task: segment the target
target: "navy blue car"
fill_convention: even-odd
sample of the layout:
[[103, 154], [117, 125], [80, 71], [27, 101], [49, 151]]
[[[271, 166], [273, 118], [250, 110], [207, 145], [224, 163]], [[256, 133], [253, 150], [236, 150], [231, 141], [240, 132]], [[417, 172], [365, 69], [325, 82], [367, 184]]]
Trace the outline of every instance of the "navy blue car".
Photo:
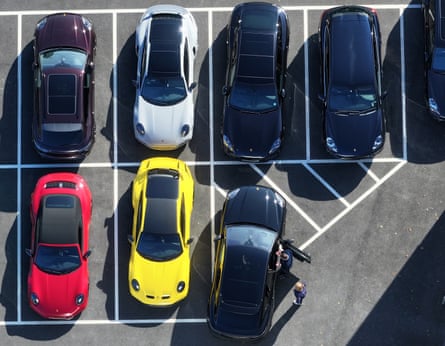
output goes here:
[[321, 76], [322, 92], [320, 96], [322, 103], [324, 141], [328, 152], [339, 158], [355, 159], [373, 156], [383, 148], [385, 137], [385, 127], [383, 107], [382, 103], [385, 95], [382, 90], [381, 38], [378, 18], [375, 10], [360, 6], [340, 6], [325, 11], [321, 17], [319, 29], [319, 40], [321, 56]]
[[425, 45], [425, 73], [426, 91], [427, 105], [429, 112], [434, 119], [441, 121], [445, 121], [445, 37], [444, 33], [445, 17], [445, 2], [436, 0], [424, 0], [422, 4], [424, 23]]
[[224, 99], [223, 122], [221, 132], [224, 151], [227, 155], [238, 159], [252, 161], [262, 161], [267, 160], [278, 154], [281, 147], [283, 136], [283, 126], [282, 103], [285, 96], [285, 84], [289, 38], [288, 18], [284, 10], [278, 6], [272, 4], [259, 2], [238, 4], [233, 10], [227, 29], [227, 60], [226, 81], [223, 90]]
[[286, 208], [286, 202], [279, 194], [270, 188], [258, 186], [245, 186], [228, 192], [222, 212], [220, 233], [217, 239], [217, 246], [212, 287], [208, 305], [208, 325], [215, 334], [225, 337], [252, 340], [257, 339], [265, 335], [270, 328], [275, 302], [274, 292], [277, 273], [275, 269], [276, 257], [275, 253], [284, 231]]

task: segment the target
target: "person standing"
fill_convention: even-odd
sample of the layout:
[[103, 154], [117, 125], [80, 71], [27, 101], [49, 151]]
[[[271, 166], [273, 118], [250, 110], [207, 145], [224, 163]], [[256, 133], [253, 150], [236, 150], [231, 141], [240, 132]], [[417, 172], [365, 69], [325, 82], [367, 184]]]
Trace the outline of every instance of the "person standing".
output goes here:
[[303, 304], [303, 300], [305, 297], [307, 293], [306, 284], [304, 281], [300, 281], [300, 280], [295, 284], [293, 292], [295, 296], [295, 301], [294, 299], [293, 304], [299, 306]]

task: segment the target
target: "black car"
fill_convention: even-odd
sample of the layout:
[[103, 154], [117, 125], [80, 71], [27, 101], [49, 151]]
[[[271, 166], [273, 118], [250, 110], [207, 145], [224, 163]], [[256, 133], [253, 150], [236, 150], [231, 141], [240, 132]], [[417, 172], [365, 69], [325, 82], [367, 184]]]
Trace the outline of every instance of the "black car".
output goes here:
[[321, 56], [321, 75], [322, 93], [320, 97], [322, 102], [323, 124], [323, 138], [327, 151], [337, 157], [353, 159], [373, 156], [383, 148], [385, 137], [385, 127], [382, 103], [385, 95], [382, 90], [381, 38], [378, 18], [375, 10], [360, 6], [340, 6], [325, 11], [321, 17], [319, 29], [319, 40]]
[[445, 35], [444, 31], [445, 27], [445, 2], [436, 0], [424, 0], [422, 6], [424, 21], [425, 47], [425, 75], [427, 102], [427, 106], [430, 114], [437, 120], [445, 121]]
[[285, 96], [285, 84], [289, 38], [288, 18], [284, 10], [278, 6], [272, 4], [259, 2], [238, 4], [233, 10], [227, 29], [227, 59], [226, 82], [223, 88], [224, 102], [222, 133], [223, 148], [226, 154], [237, 159], [256, 161], [267, 160], [278, 153], [282, 143], [283, 129], [282, 103]]
[[285, 200], [276, 192], [270, 188], [258, 186], [244, 186], [229, 192], [225, 201], [222, 213], [220, 232], [217, 238], [217, 246], [212, 285], [208, 306], [208, 325], [213, 332], [220, 336], [243, 339], [256, 339], [265, 335], [270, 328], [275, 303], [274, 296], [277, 273], [275, 269], [276, 257], [275, 253], [279, 242], [284, 233], [286, 206]]
[[96, 36], [91, 22], [85, 17], [77, 14], [67, 13], [56, 13], [43, 18], [38, 22], [35, 30], [33, 43], [34, 57], [33, 67], [34, 71], [34, 110], [32, 128], [32, 140], [37, 151], [43, 158], [76, 160], [82, 159], [88, 154], [92, 147], [95, 138], [94, 101], [94, 58], [96, 43]]

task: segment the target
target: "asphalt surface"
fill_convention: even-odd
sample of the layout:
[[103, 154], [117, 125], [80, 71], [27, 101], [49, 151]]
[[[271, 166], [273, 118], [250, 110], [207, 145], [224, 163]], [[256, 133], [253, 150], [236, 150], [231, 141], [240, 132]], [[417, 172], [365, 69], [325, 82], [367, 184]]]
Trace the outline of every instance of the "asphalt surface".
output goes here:
[[[143, 147], [133, 138], [132, 121], [134, 90], [131, 82], [135, 75], [134, 32], [137, 21], [147, 7], [159, 2], [108, 0], [77, 1], [23, 0], [3, 0], [0, 4], [0, 208], [0, 242], [5, 250], [0, 253], [1, 290], [0, 297], [0, 345], [27, 345], [42, 341], [46, 344], [165, 345], [223, 345], [236, 343], [215, 338], [209, 331], [205, 321], [207, 300], [211, 282], [214, 231], [218, 228], [220, 212], [226, 191], [244, 184], [261, 184], [277, 188], [288, 200], [287, 235], [312, 255], [312, 264], [294, 262], [291, 276], [277, 282], [277, 305], [271, 330], [260, 345], [443, 345], [445, 340], [445, 306], [441, 305], [445, 292], [445, 230], [443, 173], [445, 166], [445, 126], [432, 120], [425, 110], [422, 19], [419, 2], [391, 1], [355, 2], [375, 6], [378, 11], [383, 39], [384, 89], [389, 93], [385, 101], [387, 128], [385, 148], [375, 159], [366, 161], [338, 161], [326, 154], [321, 142], [321, 117], [317, 96], [319, 92], [318, 22], [323, 9], [343, 2], [337, 1], [279, 1], [288, 13], [291, 29], [286, 102], [286, 130], [283, 150], [277, 161], [255, 165], [236, 162], [224, 156], [219, 138], [225, 65], [225, 45], [224, 28], [235, 1], [190, 1], [186, 6], [192, 10], [199, 27], [199, 46], [196, 68], [195, 132], [193, 140], [185, 148], [165, 155], [178, 157], [189, 164], [196, 182], [195, 203], [192, 219], [192, 271], [190, 296], [176, 308], [154, 309], [140, 305], [128, 293], [127, 273], [129, 253], [127, 238], [131, 222], [130, 185], [141, 160], [158, 154]], [[42, 161], [31, 146], [32, 96], [32, 36], [36, 22], [51, 11], [68, 11], [82, 12], [94, 22], [98, 43], [96, 61], [96, 109], [97, 139], [91, 153], [79, 166]], [[29, 245], [29, 197], [38, 178], [45, 173], [66, 170], [82, 174], [92, 189], [94, 204], [90, 238], [90, 295], [88, 308], [75, 321], [44, 321], [29, 309], [25, 293], [28, 262], [23, 250]], [[308, 282], [308, 294], [301, 309], [293, 309], [291, 289], [298, 277]]]

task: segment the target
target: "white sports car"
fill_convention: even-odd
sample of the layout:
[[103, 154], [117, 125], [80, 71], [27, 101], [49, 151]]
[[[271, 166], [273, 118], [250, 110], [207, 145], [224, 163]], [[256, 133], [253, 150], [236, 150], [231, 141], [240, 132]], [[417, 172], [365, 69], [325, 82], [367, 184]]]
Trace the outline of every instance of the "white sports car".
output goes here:
[[194, 113], [193, 90], [197, 85], [193, 80], [194, 76], [194, 62], [198, 47], [197, 26], [192, 14], [185, 8], [173, 5], [156, 5], [147, 9], [141, 18], [136, 29], [136, 53], [138, 57], [137, 68], [137, 79], [134, 83], [136, 87], [136, 97], [134, 107], [134, 128], [135, 136], [138, 141], [152, 149], [159, 150], [173, 150], [185, 144], [193, 137]]

